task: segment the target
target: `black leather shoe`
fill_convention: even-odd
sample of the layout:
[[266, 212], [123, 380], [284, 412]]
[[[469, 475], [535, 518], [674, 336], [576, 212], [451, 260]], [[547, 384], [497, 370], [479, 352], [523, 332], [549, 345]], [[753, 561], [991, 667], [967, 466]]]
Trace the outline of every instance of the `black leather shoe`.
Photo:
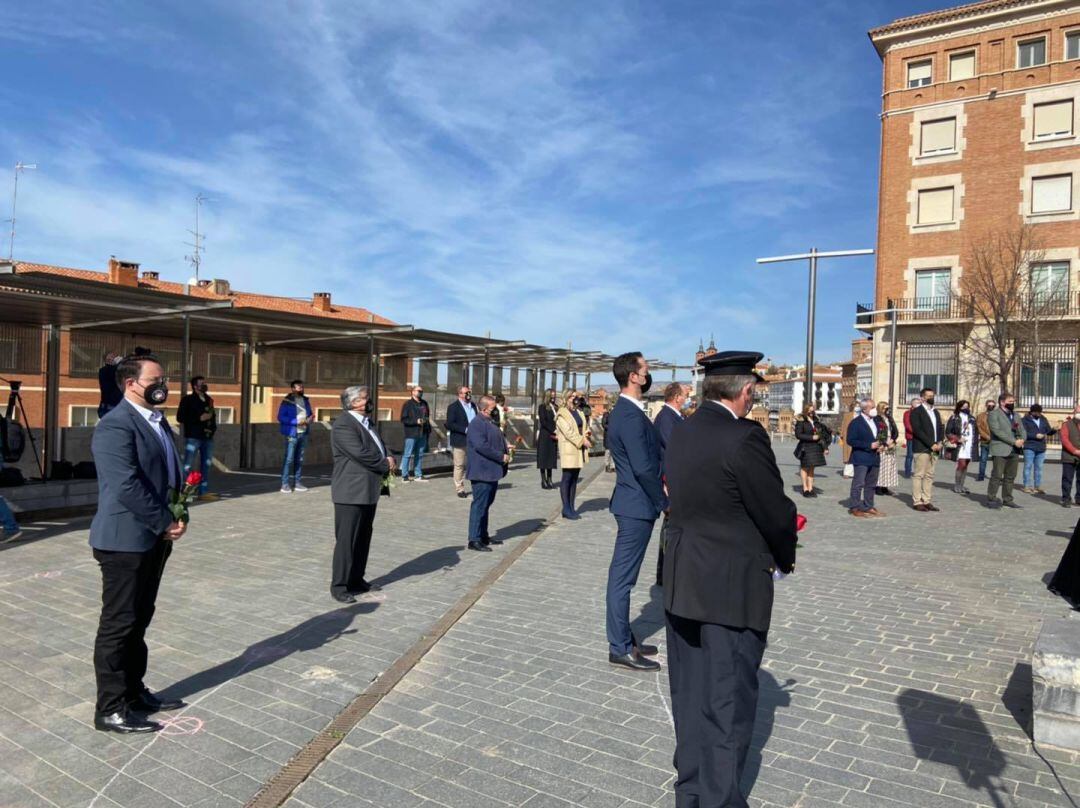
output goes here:
[[930, 503], [926, 504], [926, 509], [927, 511], [936, 512], [940, 512], [940, 509], [936, 506]]
[[482, 544], [486, 546], [491, 545], [500, 545], [504, 543], [502, 540], [495, 538], [491, 538], [482, 540]]
[[101, 716], [96, 714], [93, 722], [96, 730], [114, 732], [125, 734], [154, 732], [162, 729], [162, 725], [156, 722], [150, 721], [126, 711], [119, 711], [109, 715]]
[[1005, 507], [1016, 509], [1022, 509], [1022, 506], [1012, 501], [1008, 502], [1003, 503]]
[[360, 586], [353, 590], [349, 590], [351, 595], [363, 594], [374, 591], [380, 591], [381, 587], [375, 584], [362, 580]]
[[468, 542], [467, 549], [476, 551], [485, 552], [492, 552], [491, 548], [485, 545], [480, 542]]
[[633, 652], [628, 654], [621, 655], [617, 655], [609, 653], [609, 663], [616, 665], [625, 667], [635, 671], [652, 672], [659, 671], [661, 667], [659, 663]]
[[337, 602], [350, 604], [356, 602], [355, 597], [351, 594], [346, 593], [345, 595], [332, 594], [332, 598]]
[[151, 713], [163, 711], [171, 711], [180, 709], [187, 705], [181, 699], [163, 699], [147, 690], [144, 690], [142, 694], [129, 702], [129, 709], [139, 712]]
[[634, 648], [638, 655], [645, 656], [655, 656], [658, 654], [659, 650], [657, 646], [648, 644], [639, 644], [635, 643]]

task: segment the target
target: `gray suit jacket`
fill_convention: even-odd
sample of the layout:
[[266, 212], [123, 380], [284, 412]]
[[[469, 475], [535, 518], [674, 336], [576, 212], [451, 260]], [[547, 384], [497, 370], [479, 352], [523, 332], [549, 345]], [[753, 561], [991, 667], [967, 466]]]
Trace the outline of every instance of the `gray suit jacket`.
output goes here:
[[[383, 476], [389, 471], [389, 465], [372, 438], [357, 419], [346, 411], [334, 420], [331, 435], [333, 465], [331, 494], [333, 504], [377, 504]], [[373, 423], [374, 430], [378, 433], [377, 423]]]
[[[146, 552], [152, 548], [174, 520], [168, 508], [169, 474], [165, 450], [150, 424], [128, 403], [122, 401], [101, 419], [95, 428], [91, 446], [98, 477], [98, 507], [90, 528], [90, 543], [95, 549], [130, 552]], [[182, 482], [178, 453], [176, 458], [176, 480]], [[167, 422], [163, 423], [171, 438], [172, 432]]]
[[1019, 418], [1016, 418], [1015, 423], [1011, 422], [1005, 411], [999, 406], [988, 414], [987, 423], [991, 434], [990, 449], [990, 457], [1007, 457], [1018, 452], [1013, 442], [1024, 437], [1024, 431]]

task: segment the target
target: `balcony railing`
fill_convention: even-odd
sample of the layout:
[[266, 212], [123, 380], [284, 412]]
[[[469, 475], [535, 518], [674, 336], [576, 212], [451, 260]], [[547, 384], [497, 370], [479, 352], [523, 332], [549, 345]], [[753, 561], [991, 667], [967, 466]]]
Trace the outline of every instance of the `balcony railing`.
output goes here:
[[[968, 321], [976, 319], [976, 308], [973, 300], [970, 296], [954, 295], [945, 297], [889, 299], [885, 308], [898, 308], [897, 322], [915, 322]], [[1018, 303], [1015, 317], [1019, 319], [1039, 318], [1046, 319], [1080, 317], [1080, 292], [1033, 297]], [[856, 323], [858, 327], [888, 324], [891, 318], [887, 313], [872, 315], [865, 313], [874, 309], [869, 304], [856, 304]]]

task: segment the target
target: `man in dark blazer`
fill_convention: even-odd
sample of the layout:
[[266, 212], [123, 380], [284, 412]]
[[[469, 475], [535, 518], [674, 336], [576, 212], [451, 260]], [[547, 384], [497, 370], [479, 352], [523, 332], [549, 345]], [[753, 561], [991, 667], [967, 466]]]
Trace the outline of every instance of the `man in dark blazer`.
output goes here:
[[374, 519], [384, 476], [395, 469], [395, 459], [388, 453], [377, 429], [368, 386], [351, 386], [342, 391], [341, 398], [344, 413], [335, 419], [331, 432], [331, 442], [333, 462], [331, 497], [334, 507], [336, 540], [332, 566], [331, 596], [341, 603], [355, 603], [355, 594], [363, 594], [375, 588], [364, 578], [369, 553]]
[[848, 426], [845, 439], [851, 450], [849, 461], [854, 466], [854, 474], [851, 485], [849, 503], [849, 514], [858, 517], [875, 517], [884, 515], [875, 508], [874, 499], [880, 465], [880, 448], [875, 420], [877, 413], [873, 400], [865, 397], [859, 403], [859, 410]]
[[503, 543], [490, 536], [488, 524], [490, 509], [497, 493], [498, 483], [506, 474], [509, 461], [505, 437], [491, 417], [497, 403], [493, 397], [485, 395], [480, 398], [479, 414], [469, 427], [467, 437], [467, 475], [471, 484], [473, 498], [470, 509], [467, 549], [478, 551], [491, 551], [490, 545]]
[[183, 480], [173, 432], [159, 408], [169, 397], [164, 369], [151, 355], [124, 358], [116, 368], [117, 380], [124, 398], [99, 421], [93, 433], [91, 448], [98, 475], [98, 508], [91, 525], [89, 542], [102, 573], [102, 607], [94, 648], [94, 661], [97, 689], [94, 724], [97, 730], [125, 733], [152, 732], [162, 727], [141, 714], [181, 708], [183, 702], [160, 698], [148, 690], [143, 681], [149, 657], [144, 635], [153, 617], [158, 589], [173, 542], [182, 537], [187, 525], [175, 521], [169, 508], [169, 492], [180, 488]]
[[763, 354], [727, 351], [704, 358], [703, 400], [695, 415], [673, 431], [664, 459], [671, 513], [664, 573], [668, 663], [676, 741], [676, 804], [680, 806], [747, 806], [739, 787], [751, 740], [758, 693], [757, 673], [765, 648], [773, 604], [774, 573], [795, 570], [797, 512], [794, 504], [786, 495], [768, 435], [760, 425], [746, 417], [753, 406], [755, 384], [762, 380], [753, 370]]
[[912, 441], [915, 466], [913, 488], [913, 508], [921, 512], [931, 512], [941, 510], [931, 503], [936, 462], [941, 450], [944, 437], [944, 429], [940, 415], [934, 407], [935, 391], [931, 388], [924, 388], [920, 393], [922, 404], [912, 410], [910, 420], [913, 437]]
[[461, 385], [458, 390], [458, 398], [447, 407], [447, 419], [445, 423], [453, 458], [453, 475], [456, 492], [459, 498], [466, 498], [468, 495], [465, 490], [466, 450], [466, 433], [469, 425], [476, 416], [476, 409], [471, 400], [471, 391], [469, 385]]
[[647, 363], [640, 351], [621, 354], [613, 363], [613, 374], [620, 387], [620, 395], [611, 413], [605, 442], [616, 468], [616, 484], [608, 507], [617, 521], [617, 534], [608, 576], [606, 598], [606, 629], [609, 646], [609, 662], [638, 671], [659, 671], [660, 664], [648, 657], [656, 653], [656, 647], [638, 644], [631, 631], [629, 615], [631, 591], [636, 582], [655, 522], [665, 504], [660, 473], [660, 441], [656, 429], [645, 413], [642, 396], [652, 385]]
[[[681, 383], [672, 382], [664, 389], [664, 405], [653, 420], [660, 442], [661, 470], [661, 476], [663, 480], [663, 461], [667, 443], [675, 426], [685, 420], [683, 413], [683, 408], [687, 399], [686, 389]], [[661, 527], [656, 570], [656, 586], [663, 586], [663, 575], [664, 549], [666, 545], [666, 532], [668, 524], [668, 514], [665, 512]]]

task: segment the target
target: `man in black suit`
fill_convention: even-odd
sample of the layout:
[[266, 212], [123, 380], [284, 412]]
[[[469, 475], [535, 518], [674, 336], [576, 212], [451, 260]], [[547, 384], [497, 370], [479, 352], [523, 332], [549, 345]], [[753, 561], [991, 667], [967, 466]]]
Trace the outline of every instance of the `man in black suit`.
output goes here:
[[[664, 405], [653, 421], [660, 439], [661, 473], [663, 477], [663, 464], [667, 443], [675, 426], [685, 420], [683, 410], [687, 400], [686, 388], [679, 382], [671, 382], [664, 390]], [[666, 533], [668, 525], [668, 515], [665, 511], [662, 521], [656, 570], [656, 586], [663, 586], [663, 574], [664, 554], [666, 543]]]
[[125, 358], [116, 367], [116, 379], [124, 397], [96, 424], [91, 447], [98, 477], [98, 507], [90, 528], [90, 543], [102, 573], [102, 606], [94, 650], [97, 696], [94, 723], [97, 730], [125, 733], [155, 732], [162, 725], [145, 719], [142, 714], [181, 708], [183, 702], [159, 698], [145, 687], [143, 680], [149, 657], [144, 635], [154, 615], [156, 598], [165, 565], [174, 543], [184, 535], [186, 524], [175, 521], [169, 507], [169, 490], [179, 490], [183, 481], [174, 434], [159, 408], [169, 398], [164, 369], [151, 355]]
[[673, 431], [664, 458], [670, 505], [670, 518], [664, 574], [668, 664], [676, 738], [676, 805], [683, 807], [748, 805], [739, 788], [752, 735], [758, 692], [757, 672], [764, 652], [773, 604], [774, 573], [794, 571], [797, 509], [786, 495], [767, 432], [747, 417], [752, 408], [756, 383], [763, 380], [753, 371], [763, 354], [729, 351], [703, 358], [702, 403], [695, 415]]
[[331, 494], [334, 505], [336, 539], [332, 567], [331, 596], [341, 603], [355, 603], [355, 595], [371, 591], [374, 587], [364, 579], [376, 510], [384, 476], [395, 468], [395, 460], [387, 451], [371, 416], [374, 410], [368, 386], [351, 386], [342, 391], [341, 398], [344, 413], [335, 419], [331, 432], [333, 464]]
[[922, 405], [912, 409], [910, 420], [913, 437], [913, 450], [915, 465], [913, 488], [913, 508], [921, 512], [931, 512], [941, 510], [932, 504], [932, 493], [935, 467], [937, 459], [941, 451], [944, 431], [940, 415], [934, 407], [935, 391], [931, 388], [925, 388], [921, 391]]
[[453, 457], [453, 474], [455, 487], [458, 498], [465, 498], [469, 495], [465, 491], [466, 455], [466, 433], [470, 422], [478, 415], [471, 398], [471, 391], [468, 385], [459, 386], [457, 399], [449, 405], [445, 424]]

